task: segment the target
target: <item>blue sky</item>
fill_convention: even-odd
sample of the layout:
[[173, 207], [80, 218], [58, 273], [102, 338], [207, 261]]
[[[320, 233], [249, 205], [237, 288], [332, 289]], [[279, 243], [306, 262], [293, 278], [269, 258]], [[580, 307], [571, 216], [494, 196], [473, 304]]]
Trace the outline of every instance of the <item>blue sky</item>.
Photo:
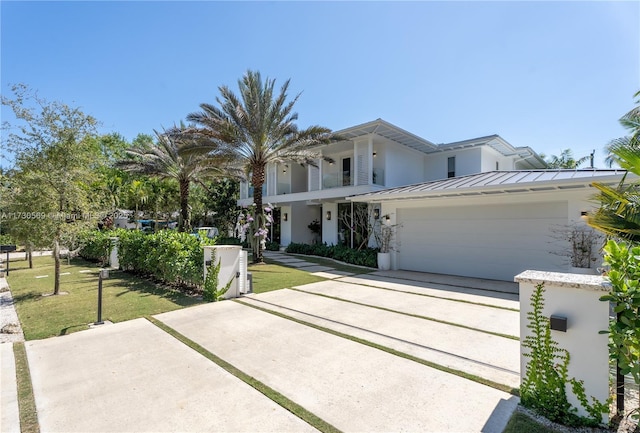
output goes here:
[[[0, 1], [1, 25], [1, 93], [6, 94], [10, 83], [26, 83], [46, 98], [79, 106], [102, 122], [102, 132], [119, 132], [128, 139], [178, 122], [204, 102], [214, 103], [221, 84], [237, 90], [237, 81], [247, 69], [255, 69], [281, 83], [291, 77], [290, 93], [303, 93], [296, 107], [301, 127], [318, 124], [337, 130], [380, 118], [436, 143], [456, 141], [497, 133], [515, 146], [529, 146], [540, 153], [559, 155], [562, 149], [571, 148], [578, 157], [596, 150], [596, 165], [602, 167], [606, 142], [625, 134], [617, 120], [634, 106], [633, 94], [640, 89], [640, 2], [138, 2], [20, 2]], [[2, 120], [12, 120], [9, 112], [3, 107]]]

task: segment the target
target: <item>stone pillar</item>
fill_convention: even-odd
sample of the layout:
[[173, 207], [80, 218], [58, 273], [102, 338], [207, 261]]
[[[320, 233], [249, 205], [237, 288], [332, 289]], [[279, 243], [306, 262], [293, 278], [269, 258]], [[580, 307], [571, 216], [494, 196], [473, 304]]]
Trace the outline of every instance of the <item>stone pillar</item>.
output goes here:
[[[571, 356], [568, 368], [568, 377], [583, 380], [587, 397], [591, 402], [591, 396], [604, 403], [609, 397], [609, 360], [608, 335], [598, 333], [609, 328], [609, 303], [598, 300], [609, 291], [606, 280], [602, 276], [547, 272], [528, 270], [514, 277], [519, 284], [520, 305], [521, 379], [526, 376], [526, 366], [529, 359], [521, 355], [528, 349], [523, 348], [522, 343], [527, 335], [532, 334], [527, 327], [529, 321], [526, 315], [533, 310], [530, 299], [536, 285], [543, 283], [545, 289], [543, 314], [548, 317], [554, 316], [555, 327], [561, 329], [566, 322], [566, 330], [551, 330], [552, 339], [558, 343], [559, 347], [567, 350]], [[567, 390], [568, 401], [578, 409], [578, 415], [588, 416], [568, 385]], [[604, 423], [609, 422], [606, 413], [603, 417]]]

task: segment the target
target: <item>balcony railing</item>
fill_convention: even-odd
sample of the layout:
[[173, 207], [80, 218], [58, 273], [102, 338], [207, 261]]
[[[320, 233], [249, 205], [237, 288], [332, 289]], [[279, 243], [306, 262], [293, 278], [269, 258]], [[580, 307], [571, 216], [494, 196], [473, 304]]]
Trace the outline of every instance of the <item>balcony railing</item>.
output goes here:
[[352, 184], [351, 174], [348, 170], [343, 172], [328, 174], [323, 174], [322, 185], [322, 189], [329, 189], [338, 187], [349, 186], [353, 185]]

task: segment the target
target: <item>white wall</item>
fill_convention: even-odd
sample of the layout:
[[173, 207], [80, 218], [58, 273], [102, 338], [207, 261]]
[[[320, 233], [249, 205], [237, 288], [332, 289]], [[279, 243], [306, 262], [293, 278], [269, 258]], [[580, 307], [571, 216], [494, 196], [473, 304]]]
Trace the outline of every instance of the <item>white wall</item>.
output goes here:
[[[338, 243], [338, 208], [337, 203], [323, 203], [321, 215], [323, 217], [321, 221], [322, 225], [322, 242], [330, 245], [334, 245]], [[326, 215], [327, 211], [330, 211], [332, 215], [332, 219], [329, 221], [326, 220]]]
[[496, 163], [497, 161], [499, 166], [498, 170], [503, 171], [514, 170], [514, 157], [505, 157], [499, 152], [492, 148], [487, 146], [480, 147], [481, 153], [481, 171], [483, 172], [496, 171]]
[[[528, 321], [527, 315], [532, 309], [530, 301], [535, 285], [544, 282], [545, 286], [543, 314], [547, 317], [554, 315], [567, 318], [567, 332], [552, 330], [551, 335], [561, 348], [566, 349], [570, 355], [568, 370], [569, 379], [573, 377], [584, 382], [587, 397], [590, 402], [592, 396], [602, 403], [609, 397], [609, 362], [608, 335], [598, 333], [608, 329], [609, 315], [609, 303], [598, 300], [607, 290], [602, 286], [603, 278], [599, 276], [580, 275], [559, 273], [548, 273], [536, 271], [526, 271], [515, 278], [520, 287], [520, 342], [532, 333], [527, 327]], [[582, 416], [588, 415], [571, 390], [571, 386], [567, 386], [567, 396], [570, 403], [578, 409], [578, 414]], [[528, 358], [521, 355], [521, 378], [525, 377]], [[521, 346], [521, 354], [530, 351]], [[608, 422], [606, 414], [603, 421]]]
[[[291, 206], [280, 206], [281, 224], [281, 245], [286, 246], [291, 243], [292, 231], [292, 213]], [[284, 216], [285, 212], [287, 214], [288, 220], [284, 222]]]
[[[401, 201], [402, 200], [381, 202], [381, 215], [390, 214], [392, 224], [396, 224], [398, 209], [425, 208], [448, 208], [455, 213], [457, 207], [461, 213], [467, 212], [475, 206], [493, 206], [498, 207], [505, 204], [522, 204], [527, 207], [530, 203], [537, 203], [564, 202], [567, 210], [566, 218], [562, 224], [567, 225], [573, 222], [583, 223], [580, 218], [580, 212], [595, 209], [598, 205], [590, 200], [595, 192], [595, 188], [578, 188], [574, 189], [557, 190], [540, 192], [504, 193], [489, 195], [424, 199]], [[561, 251], [561, 248], [548, 229], [543, 232], [529, 234], [533, 236], [544, 237], [549, 240], [548, 245], [549, 251]], [[557, 266], [554, 270], [569, 269], [569, 259], [555, 254], [552, 258], [557, 261]], [[392, 269], [399, 269], [398, 252], [392, 252]], [[423, 228], [424, 236], [428, 237], [430, 227], [426, 224]], [[409, 242], [418, 238], [406, 234], [409, 238]], [[521, 248], [527, 248], [525, 243]], [[527, 266], [528, 269], [536, 266]], [[535, 264], [534, 257], [531, 262]], [[522, 231], [528, 231], [526, 227]], [[600, 261], [596, 266], [600, 266]]]
[[314, 235], [308, 227], [311, 222], [316, 219], [322, 222], [320, 211], [321, 213], [321, 206], [310, 206], [303, 202], [296, 202], [291, 204], [291, 208], [292, 212], [289, 214], [289, 218], [291, 226], [291, 238], [290, 242], [299, 243], [312, 243], [314, 239]]
[[482, 168], [481, 161], [481, 148], [473, 148], [471, 149], [455, 150], [438, 153], [429, 154], [426, 159], [424, 166], [425, 180], [429, 181], [433, 180], [446, 179], [448, 175], [448, 157], [456, 157], [455, 166], [455, 173], [456, 177], [466, 175], [480, 173]]
[[[385, 163], [384, 174], [386, 187], [394, 187], [417, 183], [424, 181], [423, 172], [424, 162], [426, 155], [410, 149], [405, 146], [390, 143], [384, 146], [385, 149], [383, 154]], [[374, 166], [378, 166], [378, 162], [374, 160]], [[376, 156], [376, 160], [381, 156]]]

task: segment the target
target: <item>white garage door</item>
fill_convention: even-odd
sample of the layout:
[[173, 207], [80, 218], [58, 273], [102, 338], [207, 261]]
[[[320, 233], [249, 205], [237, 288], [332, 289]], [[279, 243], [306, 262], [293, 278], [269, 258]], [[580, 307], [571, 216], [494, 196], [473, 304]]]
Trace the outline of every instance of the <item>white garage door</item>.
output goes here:
[[551, 202], [545, 203], [446, 207], [434, 208], [408, 208], [398, 209], [397, 216], [401, 225], [398, 229], [399, 248], [398, 265], [400, 269], [512, 281], [514, 276], [527, 269], [554, 271], [566, 271], [566, 266], [560, 256], [549, 253], [554, 250], [552, 229], [567, 224], [568, 206], [566, 202]]

